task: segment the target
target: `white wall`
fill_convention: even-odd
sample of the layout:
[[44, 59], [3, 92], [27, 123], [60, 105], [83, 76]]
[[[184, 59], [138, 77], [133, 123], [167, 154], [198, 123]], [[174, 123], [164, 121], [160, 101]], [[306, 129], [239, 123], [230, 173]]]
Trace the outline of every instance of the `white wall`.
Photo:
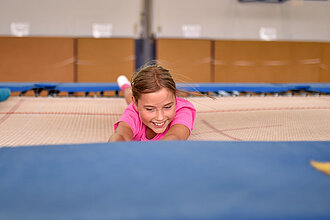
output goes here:
[[30, 36], [92, 36], [92, 27], [93, 23], [112, 24], [112, 33], [114, 37], [139, 37], [139, 32], [138, 28], [141, 9], [141, 0], [0, 0], [0, 35], [11, 35], [10, 26], [12, 22], [28, 22], [30, 25]]
[[182, 25], [201, 25], [201, 38], [222, 39], [260, 39], [259, 34], [260, 27], [275, 28], [278, 40], [298, 40], [321, 41], [330, 41], [330, 1], [314, 1], [292, 0], [282, 3], [263, 3], [259, 2], [247, 3], [240, 3], [236, 0], [154, 0], [154, 20], [153, 27], [157, 37], [171, 37], [175, 38], [183, 36], [182, 29]]
[[[240, 3], [236, 0], [153, 0], [153, 31], [156, 37], [162, 37], [179, 38], [183, 37], [182, 30], [182, 25], [201, 25], [201, 38], [212, 39], [259, 39], [259, 31], [261, 27], [275, 28], [278, 40], [330, 41], [330, 1], [317, 1], [289, 0], [283, 4], [271, 3]], [[92, 24], [97, 23], [108, 23], [113, 25], [112, 37], [128, 37], [139, 38], [141, 30], [141, 12], [143, 8], [143, 0], [0, 0], [0, 36], [11, 36], [10, 26], [12, 22], [28, 22], [30, 26], [30, 36], [68, 36], [81, 37], [92, 36]]]

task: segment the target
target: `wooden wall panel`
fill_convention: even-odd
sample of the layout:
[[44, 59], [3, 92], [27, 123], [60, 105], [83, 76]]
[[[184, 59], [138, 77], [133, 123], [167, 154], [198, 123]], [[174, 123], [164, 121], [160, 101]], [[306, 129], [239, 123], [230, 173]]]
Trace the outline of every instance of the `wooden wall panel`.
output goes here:
[[220, 41], [216, 40], [214, 46], [215, 47], [214, 60], [215, 82], [248, 82], [259, 81], [259, 74], [256, 70], [256, 60], [258, 59], [257, 46], [258, 46], [257, 42], [231, 41]]
[[290, 82], [319, 82], [320, 71], [321, 49], [322, 44], [318, 42], [291, 42], [292, 59], [292, 63], [290, 71], [290, 74], [288, 74], [287, 79]]
[[320, 75], [321, 43], [315, 42], [279, 42], [273, 41], [269, 42], [261, 41], [228, 41], [216, 40], [214, 46], [215, 44], [214, 70], [215, 68], [215, 82], [249, 82], [272, 83], [308, 82], [318, 82]]
[[282, 77], [289, 73], [290, 53], [288, 42], [272, 42], [250, 41], [219, 41], [215, 41], [215, 82], [263, 82], [267, 83], [272, 82], [283, 82]]
[[180, 39], [158, 39], [156, 44], [157, 62], [161, 65], [170, 70], [172, 76], [176, 82], [212, 82], [211, 69], [211, 40]]
[[15, 82], [41, 82], [45, 81], [58, 82], [72, 82], [74, 79], [74, 40], [71, 38], [50, 38], [24, 37], [20, 38], [16, 37], [0, 37], [0, 81]]
[[320, 76], [319, 81], [321, 82], [325, 82], [330, 83], [330, 42], [324, 42], [326, 43], [322, 43], [322, 52], [321, 57], [320, 72]]
[[119, 39], [113, 38], [105, 39], [85, 38], [81, 38], [77, 40], [77, 82], [116, 82], [117, 77], [122, 74], [126, 75], [129, 79], [135, 71], [135, 43], [134, 39]]
[[[177, 82], [257, 82], [274, 83], [297, 82], [330, 82], [330, 42], [280, 42], [217, 40], [212, 44], [211, 40], [175, 39], [157, 39], [157, 59], [158, 63], [169, 69]], [[75, 81], [82, 82], [115, 82], [118, 75], [124, 74], [131, 78], [135, 68], [135, 39], [118, 39], [112, 38], [108, 39], [80, 38], [76, 40], [76, 47], [74, 38], [21, 37], [0, 37], [0, 81], [19, 82], [71, 82]], [[214, 44], [214, 76], [213, 74], [211, 53]], [[75, 54], [77, 58], [77, 71], [75, 76]]]
[[275, 83], [280, 83], [289, 82], [286, 77], [290, 75], [291, 57], [291, 51], [289, 42], [271, 42], [259, 41], [257, 44], [257, 52], [258, 58], [257, 56], [256, 66], [260, 82]]

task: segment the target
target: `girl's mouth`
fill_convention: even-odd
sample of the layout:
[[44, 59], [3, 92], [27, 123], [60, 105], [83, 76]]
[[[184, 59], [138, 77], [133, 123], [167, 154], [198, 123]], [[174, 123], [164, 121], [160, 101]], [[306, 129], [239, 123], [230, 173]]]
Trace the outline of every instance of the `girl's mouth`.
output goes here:
[[164, 126], [166, 122], [167, 121], [162, 121], [164, 122], [151, 122], [156, 126], [154, 127], [160, 128]]

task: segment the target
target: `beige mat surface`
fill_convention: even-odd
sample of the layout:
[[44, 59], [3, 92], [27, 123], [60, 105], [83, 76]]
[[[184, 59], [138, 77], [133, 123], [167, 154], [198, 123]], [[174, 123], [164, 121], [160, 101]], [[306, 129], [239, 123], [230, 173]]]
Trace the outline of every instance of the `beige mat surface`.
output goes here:
[[[330, 141], [330, 97], [326, 96], [312, 97], [313, 96], [273, 97], [268, 96], [264, 97], [250, 96], [252, 97], [220, 97], [215, 99], [195, 97], [188, 98], [195, 106], [197, 110], [196, 124], [189, 140], [249, 141]], [[113, 131], [113, 123], [118, 120], [126, 106], [124, 98], [89, 98], [81, 97], [69, 98], [63, 97], [59, 98], [45, 97], [11, 97], [7, 100], [0, 103], [0, 147], [7, 146], [21, 146], [40, 145], [85, 143], [106, 142]]]

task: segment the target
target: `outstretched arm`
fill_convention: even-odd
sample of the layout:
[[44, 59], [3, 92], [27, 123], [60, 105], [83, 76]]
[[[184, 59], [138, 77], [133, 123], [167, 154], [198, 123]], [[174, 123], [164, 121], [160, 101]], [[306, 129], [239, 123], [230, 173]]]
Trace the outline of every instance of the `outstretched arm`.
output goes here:
[[132, 130], [129, 125], [125, 122], [119, 122], [118, 126], [113, 135], [111, 135], [108, 141], [110, 142], [121, 141], [131, 141], [133, 138], [133, 134]]
[[190, 130], [184, 125], [180, 124], [175, 124], [169, 129], [165, 135], [161, 140], [187, 140], [190, 134]]

